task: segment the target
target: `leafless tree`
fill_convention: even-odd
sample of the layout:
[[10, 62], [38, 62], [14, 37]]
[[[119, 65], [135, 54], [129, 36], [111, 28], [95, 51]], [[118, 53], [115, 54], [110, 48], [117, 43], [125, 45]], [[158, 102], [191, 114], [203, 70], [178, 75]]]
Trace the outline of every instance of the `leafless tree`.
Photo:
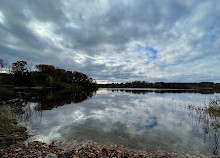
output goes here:
[[2, 72], [3, 68], [4, 68], [8, 65], [7, 64], [4, 60], [0, 58], [0, 72]]

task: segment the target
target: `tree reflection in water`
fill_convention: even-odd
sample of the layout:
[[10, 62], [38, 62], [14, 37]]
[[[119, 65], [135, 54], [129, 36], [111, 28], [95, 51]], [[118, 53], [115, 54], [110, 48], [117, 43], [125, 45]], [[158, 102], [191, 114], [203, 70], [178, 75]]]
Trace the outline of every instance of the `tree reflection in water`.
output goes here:
[[193, 105], [189, 105], [188, 107], [190, 116], [194, 119], [192, 120], [193, 128], [193, 133], [199, 125], [202, 126], [204, 138], [204, 141], [207, 142], [207, 141], [211, 142], [213, 155], [218, 155], [220, 154], [219, 150], [220, 138], [219, 140], [220, 132], [220, 98], [215, 98], [217, 99], [211, 99], [208, 104], [204, 102], [205, 106], [197, 107]]
[[[9, 101], [6, 101], [5, 104], [9, 106], [11, 110], [12, 116], [14, 119], [21, 120], [18, 122], [28, 122], [29, 126], [30, 125], [36, 124], [34, 125], [36, 126], [41, 123], [42, 113], [43, 110], [51, 110], [60, 106], [67, 104], [75, 103], [79, 103], [84, 101], [96, 94], [96, 90], [93, 90], [73, 91], [70, 89], [65, 89], [59, 90], [53, 89], [29, 90], [20, 90], [17, 92], [18, 96], [17, 98]], [[31, 119], [35, 119], [34, 121]]]
[[46, 91], [48, 92], [43, 92], [38, 98], [38, 104], [39, 105], [35, 106], [35, 110], [39, 111], [44, 110], [50, 110], [59, 106], [62, 106], [66, 104], [77, 103], [83, 102], [83, 101], [87, 100], [87, 99], [92, 97], [95, 93], [95, 91], [77, 91], [77, 92], [66, 89], [64, 90], [56, 91], [52, 90]]

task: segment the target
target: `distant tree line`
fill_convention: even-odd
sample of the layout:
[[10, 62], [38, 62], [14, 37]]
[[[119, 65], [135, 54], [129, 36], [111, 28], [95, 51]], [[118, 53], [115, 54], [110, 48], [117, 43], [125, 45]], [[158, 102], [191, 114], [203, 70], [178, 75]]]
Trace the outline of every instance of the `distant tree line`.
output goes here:
[[0, 69], [2, 73], [0, 73], [0, 85], [26, 86], [30, 87], [32, 86], [37, 87], [35, 86], [51, 87], [64, 88], [68, 87], [83, 88], [91, 88], [95, 87], [96, 83], [96, 81], [85, 74], [80, 72], [74, 71], [74, 72], [61, 69], [52, 65], [48, 65], [40, 64], [35, 66], [36, 70], [37, 71], [32, 71], [32, 67], [25, 61], [17, 61], [13, 63], [12, 63], [11, 67], [8, 67], [8, 73], [3, 72], [2, 70], [8, 65], [4, 60], [0, 59]]
[[109, 88], [158, 88], [175, 89], [220, 89], [220, 83], [208, 82], [193, 83], [189, 83], [171, 82], [157, 82], [153, 83], [144, 81], [135, 81], [133, 82], [119, 83], [101, 84], [97, 85], [100, 87]]

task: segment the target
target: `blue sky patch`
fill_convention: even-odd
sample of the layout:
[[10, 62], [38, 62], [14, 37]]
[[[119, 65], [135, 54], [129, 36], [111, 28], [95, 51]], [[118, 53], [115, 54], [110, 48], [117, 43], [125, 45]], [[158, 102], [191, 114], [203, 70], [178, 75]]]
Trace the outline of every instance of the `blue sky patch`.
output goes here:
[[125, 63], [131, 63], [133, 61], [129, 60], [124, 60]]
[[135, 52], [141, 53], [141, 54], [149, 57], [149, 59], [153, 60], [157, 59], [157, 56], [158, 50], [150, 46], [143, 46], [139, 44], [137, 44], [135, 50]]

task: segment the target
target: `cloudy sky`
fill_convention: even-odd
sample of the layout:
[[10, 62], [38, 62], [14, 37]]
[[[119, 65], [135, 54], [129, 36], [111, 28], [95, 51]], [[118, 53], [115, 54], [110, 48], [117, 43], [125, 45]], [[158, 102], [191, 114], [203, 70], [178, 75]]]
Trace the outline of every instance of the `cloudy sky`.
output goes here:
[[74, 71], [80, 71], [94, 78], [99, 82], [122, 82], [138, 80], [153, 81], [173, 81], [190, 82], [211, 81], [220, 82], [220, 0], [102, 0], [21, 0], [17, 1], [11, 0], [0, 0], [0, 57], [10, 63], [19, 60], [25, 60], [33, 64], [51, 64], [58, 67]]

